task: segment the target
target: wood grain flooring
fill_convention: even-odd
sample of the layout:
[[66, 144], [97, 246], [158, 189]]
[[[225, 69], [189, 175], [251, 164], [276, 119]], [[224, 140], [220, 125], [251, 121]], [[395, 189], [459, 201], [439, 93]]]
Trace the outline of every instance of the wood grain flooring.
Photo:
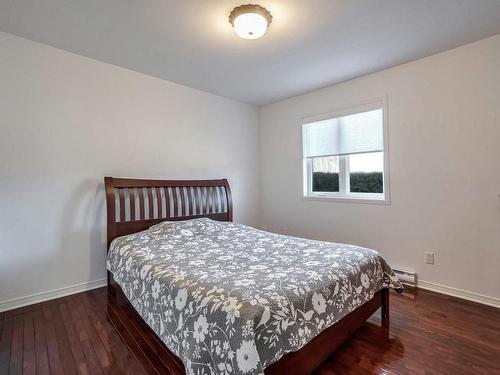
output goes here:
[[[182, 372], [182, 364], [160, 348], [161, 344], [154, 341], [141, 323], [135, 320], [126, 307], [107, 297], [107, 287], [5, 312], [0, 314], [0, 374], [80, 374], [84, 375], [101, 374], [176, 374]], [[389, 341], [380, 345], [380, 314], [376, 314], [364, 325], [315, 372], [319, 375], [380, 374], [444, 374], [448, 375], [473, 374], [500, 374], [500, 310], [431, 292], [420, 290], [413, 295], [402, 296], [391, 293], [391, 332]]]

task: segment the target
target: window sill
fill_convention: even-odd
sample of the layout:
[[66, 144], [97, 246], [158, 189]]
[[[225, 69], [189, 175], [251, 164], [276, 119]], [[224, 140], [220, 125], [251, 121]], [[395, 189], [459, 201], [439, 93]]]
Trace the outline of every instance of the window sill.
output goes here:
[[340, 196], [328, 195], [312, 195], [302, 196], [302, 200], [321, 201], [333, 202], [346, 203], [356, 203], [367, 204], [386, 205], [390, 205], [391, 201], [387, 197], [383, 198], [366, 197], [346, 196]]

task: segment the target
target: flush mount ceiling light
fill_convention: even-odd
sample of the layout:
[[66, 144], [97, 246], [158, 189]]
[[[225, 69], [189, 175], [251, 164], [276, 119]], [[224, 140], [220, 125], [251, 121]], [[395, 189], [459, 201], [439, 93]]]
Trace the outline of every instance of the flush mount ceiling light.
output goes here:
[[236, 7], [232, 10], [229, 16], [230, 23], [232, 24], [237, 35], [245, 39], [256, 39], [262, 37], [266, 32], [272, 20], [272, 14], [265, 8], [259, 5], [247, 4]]

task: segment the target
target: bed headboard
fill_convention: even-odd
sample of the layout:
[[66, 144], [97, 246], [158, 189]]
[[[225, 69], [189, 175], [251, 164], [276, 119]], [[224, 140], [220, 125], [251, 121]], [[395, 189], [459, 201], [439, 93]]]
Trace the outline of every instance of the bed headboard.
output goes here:
[[209, 180], [154, 180], [105, 177], [105, 186], [107, 209], [107, 235], [108, 249], [112, 240], [118, 237], [144, 230], [155, 224], [165, 221], [184, 220], [205, 217], [220, 221], [232, 221], [232, 201], [230, 187], [227, 179]]

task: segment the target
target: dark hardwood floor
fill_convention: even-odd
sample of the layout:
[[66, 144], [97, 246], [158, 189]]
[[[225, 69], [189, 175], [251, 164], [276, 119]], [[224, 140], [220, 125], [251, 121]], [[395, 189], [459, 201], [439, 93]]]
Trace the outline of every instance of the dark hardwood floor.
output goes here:
[[[160, 345], [151, 341], [139, 322], [134, 320], [126, 307], [108, 300], [106, 287], [6, 312], [0, 314], [0, 374], [158, 374], [179, 373], [182, 369], [178, 362], [159, 351]], [[415, 295], [405, 296], [391, 294], [391, 339], [383, 345], [379, 340], [379, 314], [374, 315], [365, 325], [317, 370], [317, 374], [326, 375], [343, 374], [500, 374], [500, 310], [426, 291], [418, 291]]]

